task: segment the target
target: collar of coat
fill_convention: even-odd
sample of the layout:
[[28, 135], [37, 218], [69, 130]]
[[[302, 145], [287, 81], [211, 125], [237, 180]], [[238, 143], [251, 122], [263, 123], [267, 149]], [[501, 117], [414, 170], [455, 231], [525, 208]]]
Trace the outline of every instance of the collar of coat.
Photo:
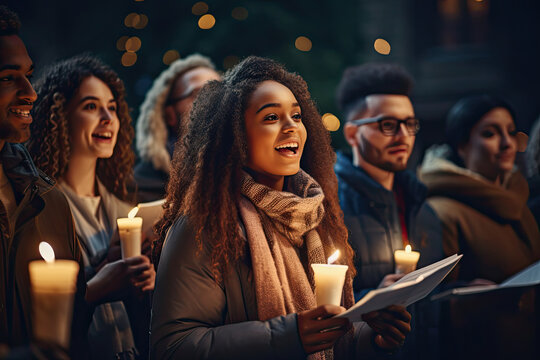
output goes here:
[[[341, 152], [338, 152], [335, 168], [336, 175], [338, 176], [339, 182], [345, 182], [368, 200], [380, 205], [386, 205], [396, 200], [393, 192], [386, 189], [367, 174], [362, 168], [354, 166], [351, 157]], [[419, 206], [426, 199], [427, 193], [427, 189], [425, 185], [420, 182], [412, 172], [408, 171], [395, 172], [395, 186], [399, 186], [403, 191], [406, 207], [411, 208]]]
[[42, 195], [54, 187], [55, 181], [37, 168], [32, 159], [25, 146], [21, 144], [6, 143], [0, 153], [1, 162], [5, 173], [11, 183], [16, 197], [21, 197], [27, 190], [30, 186], [34, 184], [38, 186], [38, 194]]

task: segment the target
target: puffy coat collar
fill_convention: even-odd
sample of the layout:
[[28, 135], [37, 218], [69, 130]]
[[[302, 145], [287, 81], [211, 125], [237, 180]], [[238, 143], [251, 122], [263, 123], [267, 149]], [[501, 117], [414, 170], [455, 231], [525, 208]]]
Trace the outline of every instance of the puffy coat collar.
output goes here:
[[[394, 201], [394, 194], [386, 189], [380, 184], [374, 180], [361, 168], [354, 166], [351, 157], [341, 152], [338, 152], [335, 168], [336, 175], [359, 193], [370, 201], [380, 204], [386, 205]], [[402, 171], [395, 174], [395, 184], [401, 188], [405, 197], [405, 202], [408, 208], [417, 207], [424, 201], [427, 195], [427, 188], [418, 180], [414, 174], [409, 171]]]
[[456, 165], [448, 159], [448, 148], [444, 146], [436, 146], [428, 149], [420, 170], [421, 180], [427, 185], [429, 196], [442, 196], [455, 199], [491, 217], [507, 220], [519, 220], [525, 208], [529, 193], [527, 182], [523, 176], [517, 171], [511, 173], [502, 186], [497, 185], [474, 172]]
[[39, 188], [39, 194], [42, 194], [48, 191], [54, 186], [55, 182], [54, 180], [36, 168], [25, 146], [21, 144], [4, 143], [5, 144], [0, 154], [1, 161], [6, 175], [10, 180], [16, 195], [24, 194], [31, 184], [37, 184]]

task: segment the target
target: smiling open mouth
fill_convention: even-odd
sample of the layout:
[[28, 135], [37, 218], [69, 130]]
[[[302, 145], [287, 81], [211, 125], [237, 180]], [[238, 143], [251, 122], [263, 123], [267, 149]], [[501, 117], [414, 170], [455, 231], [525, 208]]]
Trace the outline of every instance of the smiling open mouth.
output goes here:
[[92, 136], [93, 137], [100, 139], [108, 140], [112, 138], [112, 132], [104, 132], [100, 133], [93, 133]]
[[300, 145], [296, 142], [292, 142], [284, 144], [275, 147], [275, 150], [281, 153], [281, 154], [290, 155], [297, 154], [299, 146]]
[[8, 111], [13, 114], [19, 117], [30, 117], [30, 110], [22, 110], [20, 109], [10, 108]]

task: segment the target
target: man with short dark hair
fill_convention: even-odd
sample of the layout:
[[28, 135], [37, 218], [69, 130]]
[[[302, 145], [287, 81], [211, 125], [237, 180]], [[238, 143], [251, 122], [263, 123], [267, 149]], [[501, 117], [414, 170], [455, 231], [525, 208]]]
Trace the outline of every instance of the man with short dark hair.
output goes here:
[[177, 60], [159, 75], [148, 92], [144, 101], [137, 122], [136, 142], [138, 154], [142, 161], [135, 166], [135, 179], [137, 183], [138, 201], [151, 201], [158, 200], [164, 197], [169, 175], [169, 169], [175, 142], [184, 134], [189, 122], [189, 113], [199, 91], [209, 80], [222, 80], [210, 59], [198, 54], [194, 54]]
[[[21, 39], [18, 35], [20, 24], [17, 16], [4, 6], [0, 6], [0, 344], [11, 348], [28, 346], [32, 338], [32, 309], [28, 265], [30, 261], [41, 259], [38, 248], [41, 241], [46, 241], [52, 246], [57, 259], [67, 259], [76, 260], [80, 265], [72, 326], [70, 355], [75, 358], [83, 357], [90, 315], [84, 299], [86, 287], [79, 245], [75, 237], [72, 219], [68, 203], [62, 194], [54, 188], [54, 181], [35, 167], [25, 147], [21, 143], [29, 139], [32, 119], [30, 112], [37, 96], [30, 82], [34, 66]], [[39, 344], [42, 349], [51, 346], [56, 349], [56, 344]]]
[[[355, 299], [359, 299], [371, 289], [390, 285], [403, 276], [395, 274], [394, 252], [410, 244], [412, 249], [420, 252], [419, 268], [443, 258], [440, 223], [434, 212], [425, 202], [427, 189], [412, 173], [405, 171], [420, 126], [409, 97], [413, 79], [404, 69], [396, 65], [384, 64], [367, 64], [347, 69], [343, 75], [337, 94], [339, 105], [345, 118], [344, 135], [351, 148], [352, 157], [339, 152], [335, 169], [339, 185], [339, 196], [349, 234], [349, 241], [356, 253], [355, 262], [357, 273], [354, 283]], [[431, 320], [424, 317], [430, 314], [415, 312], [413, 320], [421, 329], [412, 329], [419, 335], [418, 330], [428, 330]], [[411, 350], [412, 344], [404, 348], [404, 355], [408, 357], [417, 356], [407, 353], [407, 347]], [[412, 332], [407, 341], [414, 343], [414, 336]], [[422, 349], [418, 353], [424, 352], [429, 359], [430, 353]], [[427, 337], [421, 340], [428, 342]]]

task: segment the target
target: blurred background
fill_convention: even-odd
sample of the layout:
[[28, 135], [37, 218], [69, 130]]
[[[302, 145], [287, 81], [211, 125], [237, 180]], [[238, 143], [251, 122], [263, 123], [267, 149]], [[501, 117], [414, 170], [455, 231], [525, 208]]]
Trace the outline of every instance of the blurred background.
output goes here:
[[[540, 9], [536, 1], [480, 0], [266, 0], [244, 1], [240, 0], [170, 1], [146, 0], [49, 0], [8, 0], [7, 5], [18, 13], [23, 25], [21, 34], [36, 65], [36, 78], [49, 63], [83, 52], [91, 52], [112, 66], [124, 80], [128, 91], [128, 100], [135, 121], [141, 103], [154, 78], [176, 59], [197, 52], [210, 57], [219, 69], [224, 71], [249, 54], [274, 58], [305, 78], [322, 114], [329, 113], [341, 116], [335, 105], [335, 90], [345, 67], [366, 62], [396, 62], [407, 68], [415, 78], [413, 103], [422, 124], [411, 166], [418, 162], [427, 146], [443, 141], [443, 124], [447, 111], [458, 98], [474, 93], [487, 92], [503, 96], [516, 108], [518, 129], [527, 131], [540, 114]], [[335, 148], [344, 148], [346, 144], [334, 118], [328, 116], [327, 123], [333, 126], [332, 138]]]

